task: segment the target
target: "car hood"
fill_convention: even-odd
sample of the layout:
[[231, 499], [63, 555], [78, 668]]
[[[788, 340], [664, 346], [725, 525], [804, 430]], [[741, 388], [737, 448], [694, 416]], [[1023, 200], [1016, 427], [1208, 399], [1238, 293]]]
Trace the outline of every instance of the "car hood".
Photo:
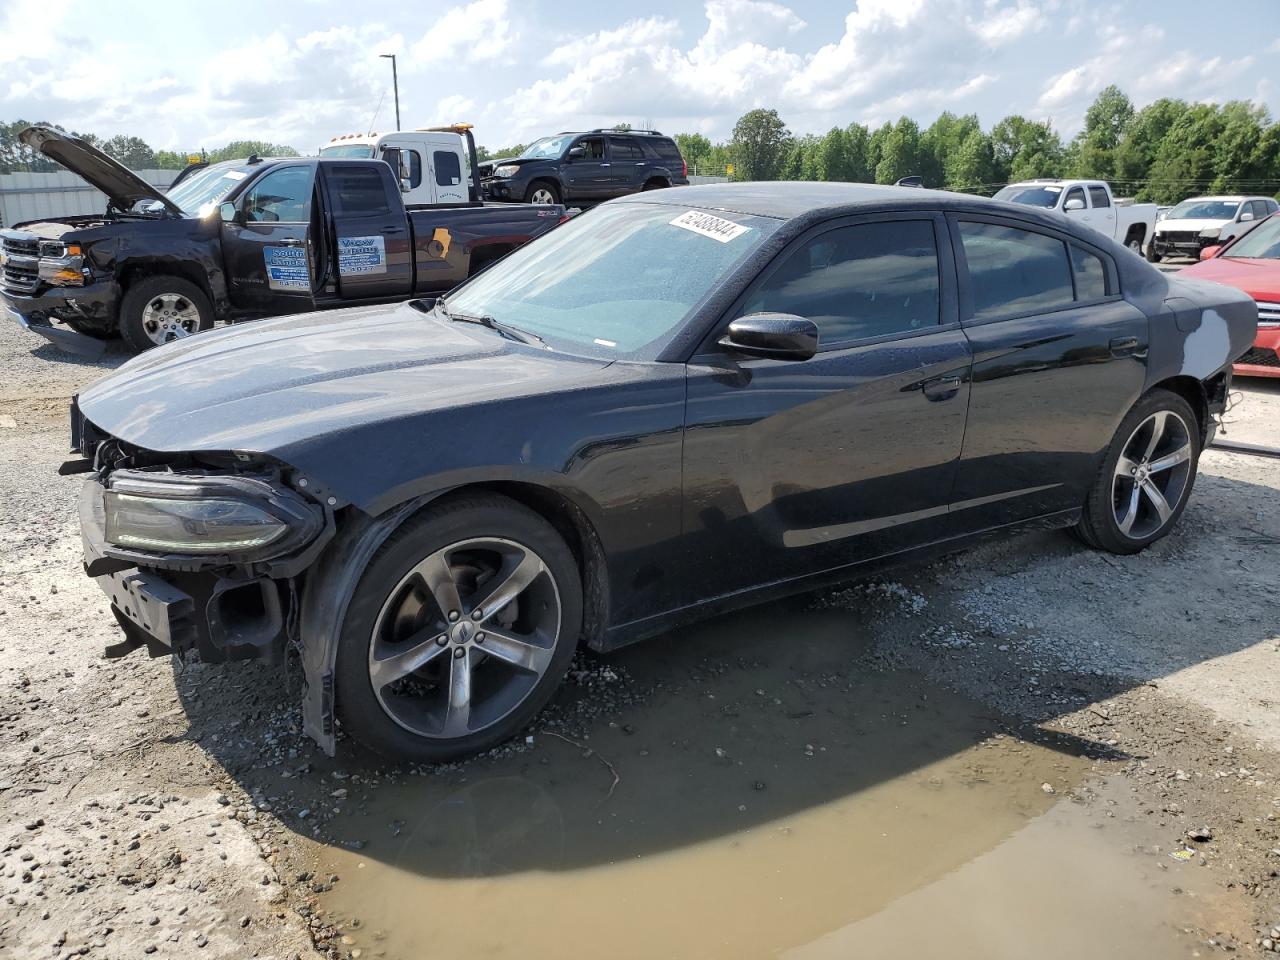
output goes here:
[[106, 195], [117, 209], [127, 210], [140, 200], [151, 200], [159, 203], [176, 216], [182, 216], [182, 211], [160, 191], [115, 160], [84, 140], [53, 127], [38, 125], [24, 129], [18, 136], [21, 142], [81, 177]]
[[1280, 301], [1280, 260], [1268, 259], [1234, 258], [1227, 255], [1199, 262], [1180, 271], [1178, 275], [1217, 282], [1242, 290], [1258, 300]]
[[280, 317], [207, 333], [148, 351], [83, 391], [78, 401], [81, 414], [100, 430], [145, 449], [159, 452], [244, 451], [266, 454], [295, 465], [292, 453], [323, 436], [327, 441], [373, 424], [528, 396], [573, 385], [606, 365], [609, 361], [568, 356], [514, 342], [480, 326], [447, 320], [406, 303]]
[[1177, 232], [1192, 231], [1197, 232], [1207, 229], [1222, 228], [1232, 222], [1228, 219], [1185, 219], [1171, 220], [1167, 218], [1156, 222], [1155, 233], [1160, 234], [1173, 231]]

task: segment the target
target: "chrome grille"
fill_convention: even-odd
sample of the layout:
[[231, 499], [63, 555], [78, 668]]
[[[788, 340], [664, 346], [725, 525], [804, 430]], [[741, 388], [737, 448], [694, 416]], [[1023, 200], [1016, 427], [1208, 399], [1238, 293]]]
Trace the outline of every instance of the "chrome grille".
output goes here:
[[1274, 302], [1259, 300], [1256, 301], [1258, 310], [1258, 319], [1260, 324], [1280, 325], [1280, 302]]
[[3, 273], [0, 282], [6, 290], [17, 293], [33, 293], [38, 285], [39, 243], [38, 238], [5, 234], [1, 240], [4, 256]]

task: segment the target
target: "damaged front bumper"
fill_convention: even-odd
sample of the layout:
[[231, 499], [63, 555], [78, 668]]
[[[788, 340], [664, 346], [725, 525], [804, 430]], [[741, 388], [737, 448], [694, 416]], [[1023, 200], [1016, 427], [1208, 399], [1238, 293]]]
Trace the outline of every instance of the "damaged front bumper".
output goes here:
[[[145, 471], [116, 470], [105, 480], [97, 474], [86, 481], [80, 493], [79, 510], [85, 573], [96, 580], [111, 602], [113, 613], [124, 632], [124, 641], [107, 646], [107, 656], [121, 656], [145, 646], [152, 656], [175, 654], [211, 663], [257, 658], [277, 662], [282, 659], [291, 621], [296, 623], [297, 579], [334, 534], [333, 512], [324, 505], [309, 503], [284, 486], [272, 488], [259, 479], [245, 481], [252, 494], [277, 498], [294, 525], [279, 552], [255, 560], [226, 555], [203, 556], [151, 553], [122, 548], [106, 539], [106, 498], [110, 487], [121, 479], [132, 481]], [[196, 482], [210, 479], [229, 486], [237, 477], [192, 478]], [[147, 475], [147, 483], [156, 484], [156, 478]]]
[[120, 294], [119, 285], [113, 281], [102, 281], [78, 287], [52, 287], [42, 293], [25, 294], [6, 289], [0, 292], [7, 313], [23, 328], [48, 340], [63, 349], [84, 355], [99, 356], [105, 349], [105, 341], [69, 328], [66, 324], [71, 320], [100, 329], [105, 334], [114, 328]]

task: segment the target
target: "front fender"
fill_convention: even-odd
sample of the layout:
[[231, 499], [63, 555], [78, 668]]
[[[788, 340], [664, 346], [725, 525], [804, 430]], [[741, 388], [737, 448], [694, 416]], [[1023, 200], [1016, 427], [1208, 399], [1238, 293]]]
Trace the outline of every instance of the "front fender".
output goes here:
[[306, 687], [302, 704], [304, 732], [311, 736], [330, 757], [336, 753], [334, 685], [334, 673], [339, 640], [349, 604], [361, 575], [385, 539], [411, 515], [445, 491], [440, 491], [414, 498], [376, 517], [354, 510], [344, 518], [335, 537], [306, 576], [302, 598], [300, 619], [301, 657]]

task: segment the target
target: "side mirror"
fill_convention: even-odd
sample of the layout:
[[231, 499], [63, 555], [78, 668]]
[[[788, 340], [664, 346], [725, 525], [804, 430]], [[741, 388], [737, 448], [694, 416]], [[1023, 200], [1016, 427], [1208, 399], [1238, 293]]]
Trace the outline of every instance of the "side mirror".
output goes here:
[[738, 318], [730, 323], [725, 336], [720, 339], [720, 345], [730, 350], [752, 356], [778, 360], [801, 361], [809, 359], [815, 355], [819, 341], [819, 330], [812, 320], [793, 315], [776, 313], [758, 313]]
[[399, 181], [401, 192], [406, 193], [410, 192], [412, 188], [410, 179], [406, 178], [403, 178]]
[[566, 155], [566, 159], [573, 160], [580, 160], [585, 158], [585, 148], [579, 145], [571, 148]]
[[234, 223], [236, 219], [236, 209], [234, 204], [230, 202], [224, 202], [219, 205], [219, 216], [222, 221], [228, 223]]
[[1214, 258], [1222, 251], [1222, 245], [1212, 245], [1202, 248], [1199, 254], [1199, 259], [1203, 261]]
[[1246, 212], [1241, 214], [1239, 218], [1239, 222], [1246, 222], [1251, 221], [1255, 218], [1252, 212]]
[[1067, 199], [1064, 205], [1064, 211], [1070, 211], [1081, 210], [1085, 209], [1085, 203], [1083, 199], [1077, 198]]

